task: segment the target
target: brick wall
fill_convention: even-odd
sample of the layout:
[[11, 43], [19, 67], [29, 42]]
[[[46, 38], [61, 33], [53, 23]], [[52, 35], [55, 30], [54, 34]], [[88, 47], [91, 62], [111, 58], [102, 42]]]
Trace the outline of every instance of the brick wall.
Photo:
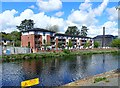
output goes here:
[[56, 43], [56, 48], [58, 48], [58, 39], [57, 37], [55, 41]]
[[22, 47], [27, 47], [28, 46], [28, 42], [30, 42], [30, 48], [35, 48], [35, 40], [34, 35], [22, 35], [21, 38], [21, 43]]
[[50, 35], [47, 35], [47, 44], [50, 44]]

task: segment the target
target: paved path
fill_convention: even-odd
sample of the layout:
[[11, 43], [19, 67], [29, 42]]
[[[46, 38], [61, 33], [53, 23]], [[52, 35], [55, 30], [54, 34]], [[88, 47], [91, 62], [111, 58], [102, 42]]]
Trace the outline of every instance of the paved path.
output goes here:
[[[115, 70], [108, 72], [100, 74], [86, 78], [85, 78], [81, 80], [76, 81], [65, 85], [62, 87], [67, 86], [112, 86], [110, 87], [115, 86], [117, 86], [117, 88], [120, 88], [120, 68], [119, 70]], [[94, 83], [95, 78], [100, 78], [101, 77], [105, 77], [107, 81], [103, 80], [105, 81], [102, 81]]]

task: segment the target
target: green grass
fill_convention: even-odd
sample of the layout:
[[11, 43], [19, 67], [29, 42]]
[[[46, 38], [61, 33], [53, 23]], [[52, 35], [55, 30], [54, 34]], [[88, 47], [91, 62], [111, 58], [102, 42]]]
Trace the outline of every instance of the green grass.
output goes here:
[[74, 51], [70, 52], [69, 50], [63, 50], [63, 52], [57, 52], [43, 53], [37, 53], [23, 54], [16, 54], [8, 55], [4, 55], [1, 57], [3, 61], [12, 61], [10, 60], [14, 61], [18, 60], [31, 59], [42, 59], [56, 57], [70, 56], [81, 55], [85, 55], [100, 54], [112, 53], [116, 53], [119, 51], [111, 50], [112, 51], [108, 50], [98, 50], [100, 51], [96, 50], [90, 50], [86, 51], [88, 50], [82, 51]]
[[107, 78], [105, 77], [98, 77], [100, 78], [95, 78], [94, 80], [94, 84], [95, 83], [102, 81], [107, 81]]

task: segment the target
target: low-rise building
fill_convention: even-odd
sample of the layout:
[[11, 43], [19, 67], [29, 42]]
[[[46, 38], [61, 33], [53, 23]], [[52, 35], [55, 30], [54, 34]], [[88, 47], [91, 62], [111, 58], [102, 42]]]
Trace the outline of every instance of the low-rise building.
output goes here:
[[52, 48], [53, 49], [57, 50], [61, 48], [61, 49], [66, 48], [68, 48], [69, 41], [71, 41], [73, 46], [70, 48], [76, 48], [74, 49], [78, 48], [81, 49], [79, 48], [83, 48], [83, 46], [87, 43], [89, 43], [89, 48], [92, 48], [93, 46], [93, 39], [89, 37], [85, 37], [72, 35], [68, 35], [64, 34], [56, 33], [55, 32], [44, 29], [39, 28], [35, 28], [30, 30], [24, 31], [22, 31], [21, 40], [21, 46], [24, 47], [29, 47], [33, 49], [33, 51], [37, 51], [36, 52], [40, 50], [44, 50], [46, 46], [48, 46]]
[[[103, 35], [105, 36], [101, 35], [99, 35], [93, 38], [94, 40], [95, 41], [99, 43], [100, 45], [100, 47], [110, 47], [111, 41], [112, 43], [112, 40], [116, 38], [116, 36], [110, 35]], [[103, 40], [104, 37], [104, 42]]]

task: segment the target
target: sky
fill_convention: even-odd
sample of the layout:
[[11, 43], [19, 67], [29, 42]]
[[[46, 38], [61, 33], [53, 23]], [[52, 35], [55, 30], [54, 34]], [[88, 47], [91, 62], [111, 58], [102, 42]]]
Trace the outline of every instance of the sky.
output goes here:
[[16, 28], [17, 25], [20, 25], [21, 21], [25, 19], [33, 19], [35, 24], [34, 27], [41, 28], [45, 28], [48, 26], [58, 25], [59, 27], [59, 31], [60, 33], [64, 33], [67, 29], [68, 26], [77, 26], [80, 31], [82, 26], [87, 26], [89, 30], [88, 31], [88, 36], [90, 37], [94, 37], [97, 35], [102, 35], [102, 30], [104, 26], [106, 29], [106, 34], [115, 35], [115, 36], [118, 35], [118, 26], [118, 18], [119, 20], [118, 14], [118, 10], [116, 10], [116, 6], [118, 6], [118, 4], [117, 0], [113, 2], [108, 0], [97, 1], [91, 0], [74, 1], [70, 0], [66, 1], [62, 0], [39, 0], [31, 1], [29, 0], [25, 2], [22, 0], [13, 0], [12, 2], [9, 0], [5, 1], [1, 1], [0, 6], [2, 8], [0, 12], [0, 27], [1, 31], [8, 33], [18, 30]]

